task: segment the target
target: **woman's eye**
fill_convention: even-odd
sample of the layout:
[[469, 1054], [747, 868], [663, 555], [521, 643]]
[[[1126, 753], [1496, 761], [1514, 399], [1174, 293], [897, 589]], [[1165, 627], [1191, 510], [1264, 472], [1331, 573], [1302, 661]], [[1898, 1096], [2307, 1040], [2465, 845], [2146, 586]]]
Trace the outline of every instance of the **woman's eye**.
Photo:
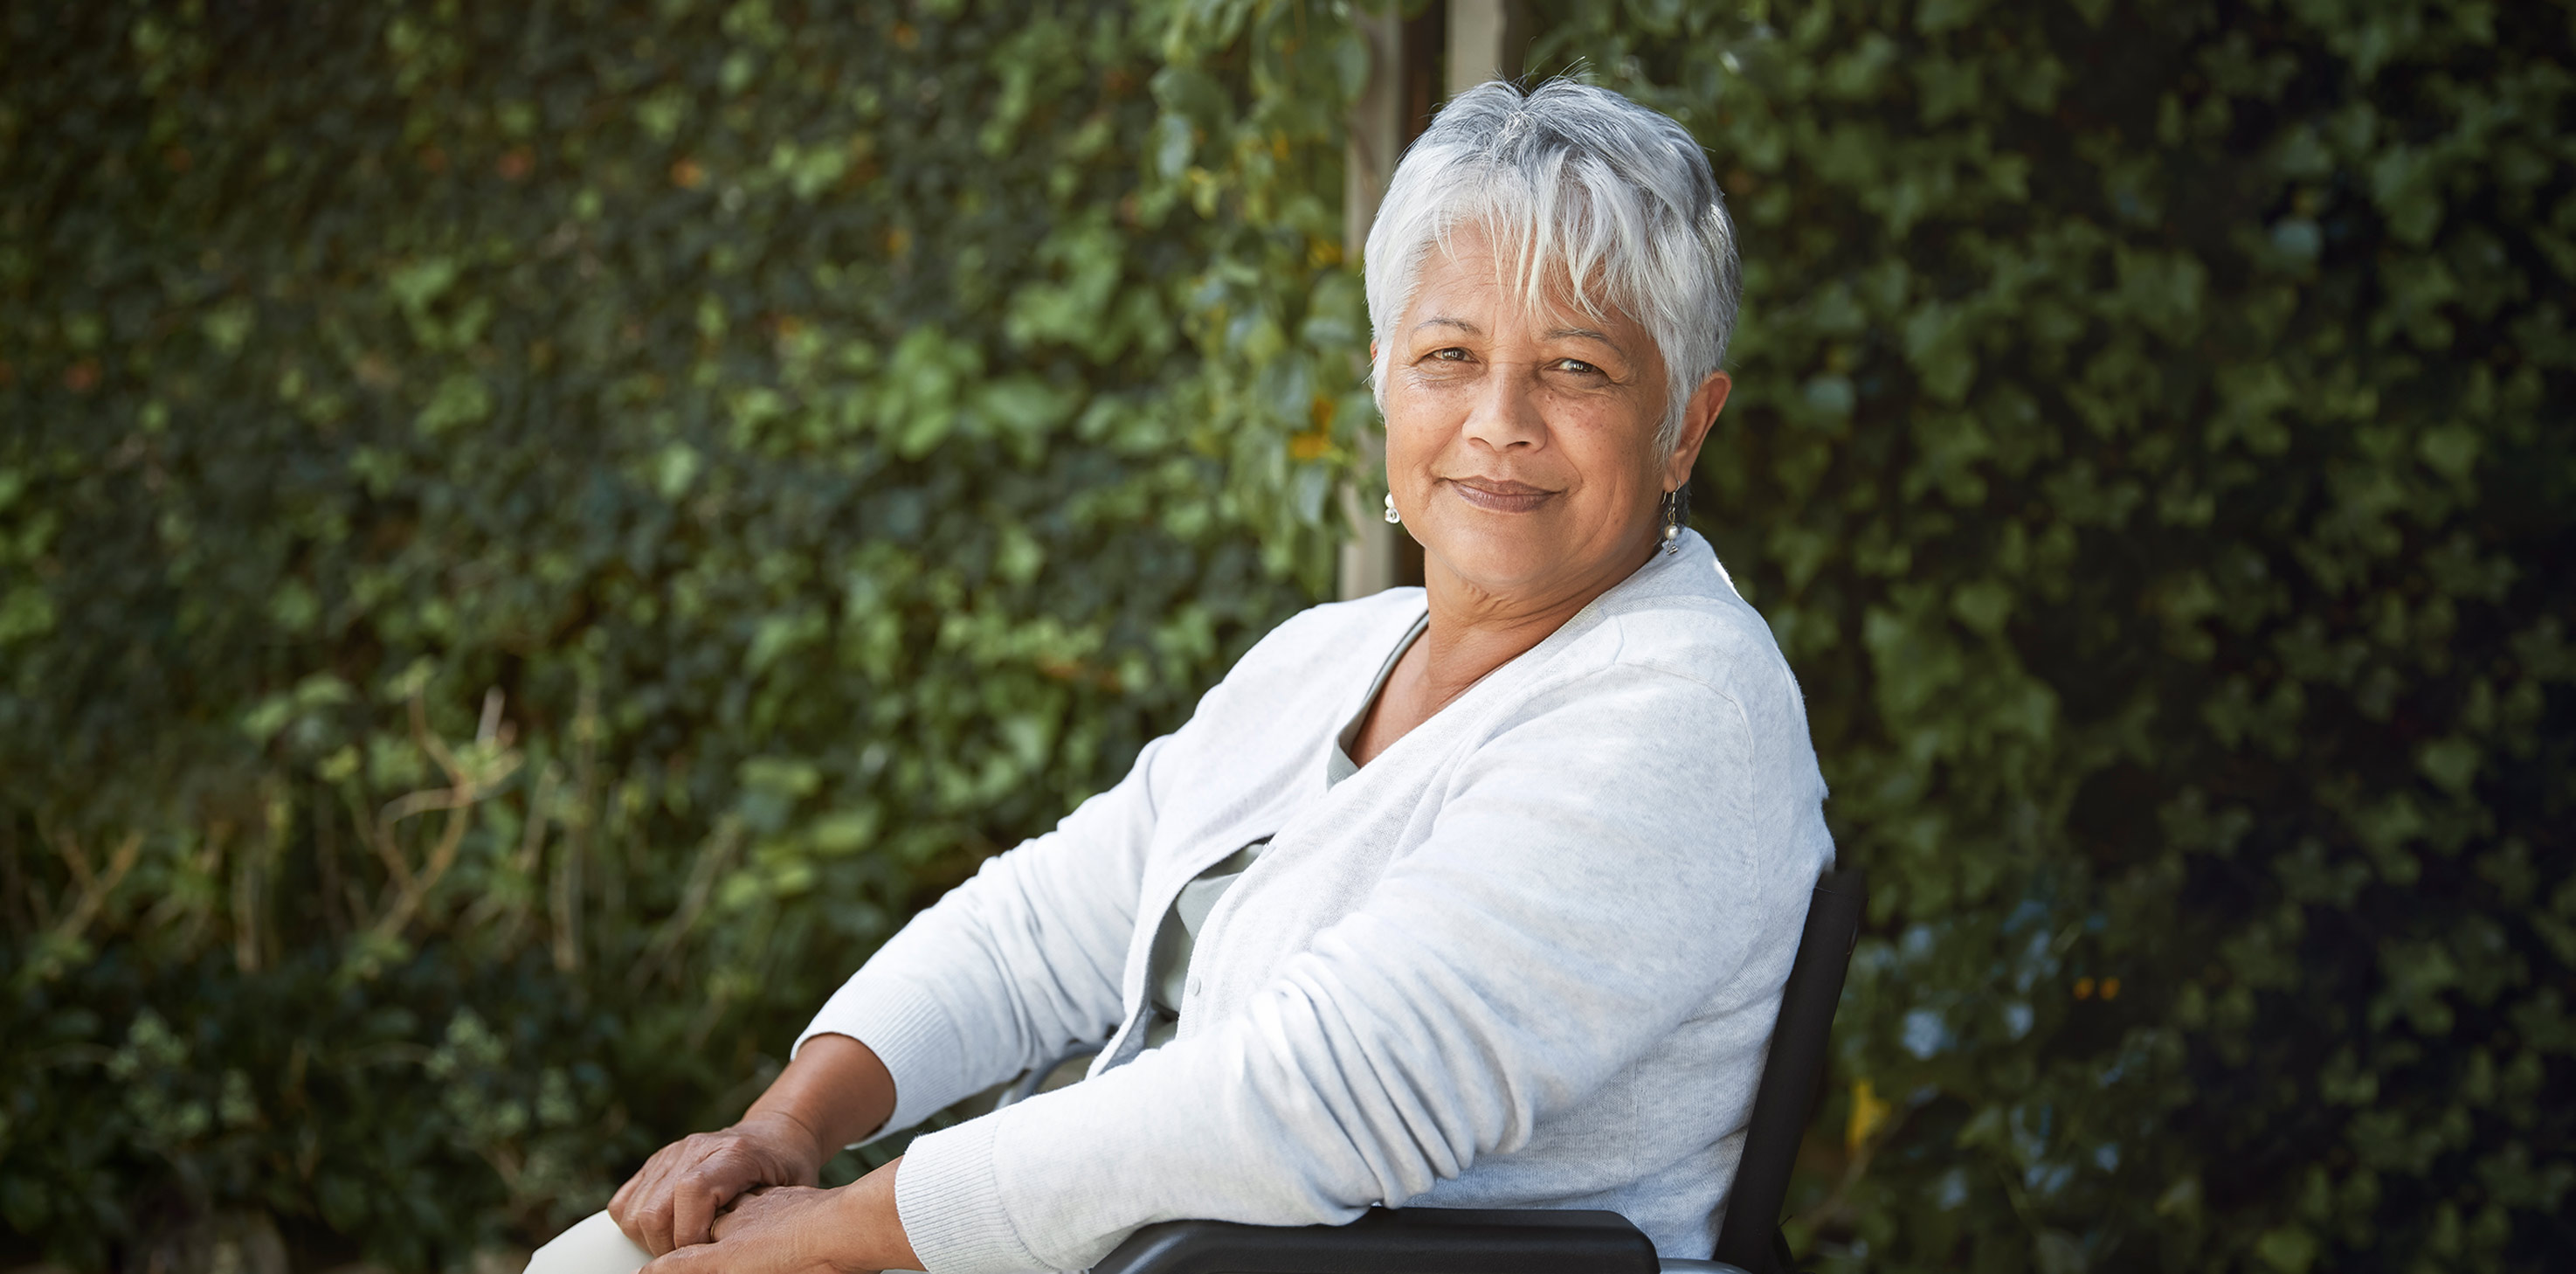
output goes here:
[[1600, 375], [1598, 367], [1581, 360], [1568, 358], [1559, 360], [1557, 365], [1562, 370], [1581, 375]]
[[1468, 360], [1470, 356], [1466, 351], [1458, 347], [1447, 347], [1434, 351], [1430, 356], [1433, 360], [1459, 362]]

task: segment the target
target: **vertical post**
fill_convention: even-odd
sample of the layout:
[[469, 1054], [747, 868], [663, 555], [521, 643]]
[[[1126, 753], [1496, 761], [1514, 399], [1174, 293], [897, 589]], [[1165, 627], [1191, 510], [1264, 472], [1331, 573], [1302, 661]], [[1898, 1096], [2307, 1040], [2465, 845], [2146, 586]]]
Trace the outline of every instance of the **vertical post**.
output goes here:
[[1496, 78], [1515, 79], [1521, 73], [1527, 25], [1522, 4], [1512, 0], [1447, 0], [1447, 52], [1445, 97], [1453, 97], [1467, 89]]
[[[1352, 108], [1347, 129], [1344, 213], [1344, 260], [1361, 263], [1368, 234], [1404, 146], [1416, 130], [1408, 126], [1407, 68], [1417, 59], [1407, 56], [1409, 27], [1393, 0], [1388, 0], [1381, 11], [1360, 10], [1354, 20], [1368, 42], [1371, 70], [1365, 90]], [[1340, 549], [1339, 595], [1346, 600], [1371, 595], [1402, 583], [1403, 550], [1411, 540], [1362, 499], [1359, 485], [1345, 484], [1339, 496], [1352, 533]], [[1383, 435], [1376, 427], [1361, 430], [1361, 466], [1364, 472], [1378, 471], [1383, 465]]]
[[[1371, 76], [1348, 121], [1344, 214], [1344, 259], [1360, 262], [1367, 236], [1402, 150], [1421, 132], [1436, 104], [1477, 83], [1519, 75], [1526, 29], [1521, 0], [1447, 0], [1408, 22], [1394, 0], [1386, 0], [1383, 11], [1361, 11], [1355, 21], [1370, 46]], [[1345, 485], [1339, 497], [1353, 534], [1341, 549], [1339, 593], [1345, 600], [1423, 581], [1422, 550], [1401, 527], [1385, 523], [1378, 508], [1365, 506], [1357, 486]], [[1366, 429], [1362, 437], [1363, 470], [1375, 470], [1383, 464], [1383, 438], [1377, 429]]]
[[1347, 127], [1344, 214], [1344, 258], [1355, 263], [1361, 259], [1367, 236], [1405, 142], [1402, 72], [1405, 23], [1391, 0], [1383, 12], [1358, 11], [1353, 20], [1368, 44], [1371, 69], [1366, 86], [1350, 113]]

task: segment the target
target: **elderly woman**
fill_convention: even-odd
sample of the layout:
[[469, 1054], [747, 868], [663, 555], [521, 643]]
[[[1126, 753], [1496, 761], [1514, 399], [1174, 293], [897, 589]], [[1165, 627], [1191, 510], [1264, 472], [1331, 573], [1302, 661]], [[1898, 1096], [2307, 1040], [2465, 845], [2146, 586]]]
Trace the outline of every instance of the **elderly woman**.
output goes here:
[[[1373, 1204], [1600, 1207], [1627, 1215], [1670, 1257], [1710, 1252], [1811, 885], [1833, 854], [1800, 694], [1769, 632], [1684, 520], [1685, 483], [1731, 383], [1720, 367], [1736, 304], [1733, 234], [1704, 153], [1676, 123], [1601, 89], [1558, 81], [1529, 94], [1491, 83], [1456, 98], [1404, 158], [1368, 243], [1366, 281], [1387, 447], [1388, 509], [1424, 545], [1426, 586], [1307, 610], [1269, 635], [1114, 787], [984, 869], [906, 927], [821, 1008], [786, 1068], [738, 1125], [666, 1146], [593, 1218], [539, 1255], [535, 1274], [636, 1266], [743, 1270], [912, 1268], [947, 1274], [1087, 1267], [1140, 1225], [1180, 1217], [1281, 1224], [1346, 1221]], [[904, 1157], [837, 1191], [810, 1188], [837, 1147], [898, 1129], [1083, 1043], [1103, 1043], [1085, 1081], [915, 1139]]]

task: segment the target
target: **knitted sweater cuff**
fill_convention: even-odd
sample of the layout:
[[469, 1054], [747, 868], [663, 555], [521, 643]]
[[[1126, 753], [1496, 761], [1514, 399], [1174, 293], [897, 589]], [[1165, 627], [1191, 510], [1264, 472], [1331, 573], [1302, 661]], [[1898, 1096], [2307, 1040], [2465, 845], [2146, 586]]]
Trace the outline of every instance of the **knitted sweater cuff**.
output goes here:
[[994, 1150], [997, 1118], [983, 1117], [913, 1140], [895, 1175], [897, 1215], [927, 1274], [1004, 1274], [1045, 1269], [1044, 1263], [1022, 1242], [1003, 1209], [996, 1179]]
[[861, 977], [837, 990], [798, 1037], [790, 1056], [814, 1035], [829, 1033], [851, 1036], [869, 1047], [887, 1068], [895, 1084], [896, 1106], [884, 1125], [866, 1138], [870, 1141], [910, 1127], [957, 1099], [954, 1061], [963, 1053], [963, 1044], [953, 1023], [933, 997], [915, 988]]

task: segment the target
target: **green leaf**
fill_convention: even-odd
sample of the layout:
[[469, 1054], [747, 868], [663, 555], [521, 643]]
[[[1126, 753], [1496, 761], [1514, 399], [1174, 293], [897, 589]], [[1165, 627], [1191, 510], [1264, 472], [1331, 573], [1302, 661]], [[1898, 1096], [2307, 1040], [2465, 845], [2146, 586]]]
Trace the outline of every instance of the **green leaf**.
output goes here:
[[443, 377], [431, 398], [415, 419], [415, 427], [424, 436], [434, 438], [463, 426], [480, 423], [490, 416], [493, 404], [489, 388], [481, 378], [471, 373], [457, 372]]
[[2269, 1267], [2284, 1274], [2305, 1274], [2319, 1253], [2316, 1239], [2303, 1227], [2283, 1226], [2266, 1231], [2255, 1242], [2255, 1252]]

